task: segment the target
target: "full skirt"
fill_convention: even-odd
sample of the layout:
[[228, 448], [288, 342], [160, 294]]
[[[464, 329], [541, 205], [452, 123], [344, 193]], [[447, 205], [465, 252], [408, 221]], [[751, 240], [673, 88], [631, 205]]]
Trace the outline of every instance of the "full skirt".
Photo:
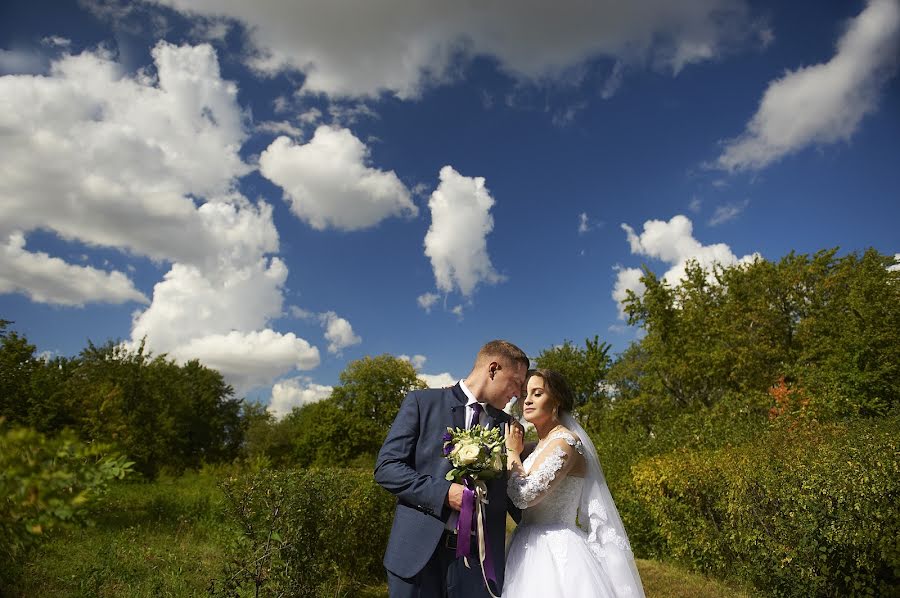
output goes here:
[[506, 571], [502, 598], [615, 598], [616, 595], [604, 570], [592, 554], [586, 541], [586, 533], [577, 527], [558, 524], [525, 524], [516, 528], [510, 541], [506, 563]]

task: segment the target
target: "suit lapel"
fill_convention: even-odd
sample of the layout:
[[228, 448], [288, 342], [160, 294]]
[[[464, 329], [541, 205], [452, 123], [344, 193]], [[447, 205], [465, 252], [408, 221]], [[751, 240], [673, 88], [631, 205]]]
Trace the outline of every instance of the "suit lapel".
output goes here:
[[[495, 408], [488, 404], [485, 404], [485, 410], [488, 417], [487, 426], [488, 429], [500, 426], [507, 421], [508, 418], [504, 412]], [[501, 428], [501, 433], [504, 432]]]
[[[467, 424], [466, 419], [466, 411], [465, 407], [469, 400], [458, 383], [451, 388], [453, 395], [457, 402], [451, 406], [452, 418], [453, 423], [451, 427], [458, 428], [465, 428]], [[489, 429], [495, 427], [500, 426], [508, 421], [508, 415], [504, 412], [495, 408], [489, 404], [485, 403], [485, 413], [487, 417], [486, 427]]]
[[465, 429], [466, 425], [466, 411], [465, 406], [468, 400], [458, 383], [451, 388], [453, 396], [456, 400], [451, 408], [451, 416], [452, 422], [451, 427]]

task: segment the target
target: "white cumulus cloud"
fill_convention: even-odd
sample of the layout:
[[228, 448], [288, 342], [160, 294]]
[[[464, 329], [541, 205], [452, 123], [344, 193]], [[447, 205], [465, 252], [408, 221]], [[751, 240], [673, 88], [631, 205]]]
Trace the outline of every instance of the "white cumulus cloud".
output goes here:
[[280, 381], [273, 385], [271, 399], [267, 410], [279, 419], [290, 413], [293, 408], [300, 407], [328, 398], [333, 391], [333, 387], [314, 383], [310, 378], [301, 376]]
[[436, 388], [451, 387], [455, 385], [458, 379], [447, 372], [436, 374], [430, 374], [420, 373], [416, 376], [425, 383], [430, 388]]
[[18, 49], [14, 49], [8, 50], [0, 48], [0, 75], [15, 74], [36, 74], [44, 72], [47, 67], [47, 59], [39, 53], [32, 50]]
[[417, 370], [420, 370], [424, 365], [427, 360], [426, 356], [418, 354], [411, 356], [402, 354], [398, 356], [398, 360], [399, 359], [410, 362], [413, 367]]
[[[44, 76], [8, 76], [0, 78], [0, 126], [5, 136], [0, 148], [0, 239], [41, 229], [86, 247], [107, 247], [131, 255], [146, 256], [170, 268], [155, 286], [148, 306], [134, 313], [130, 345], [146, 340], [149, 349], [183, 360], [198, 359], [219, 370], [240, 392], [296, 369], [308, 369], [319, 364], [318, 350], [303, 339], [273, 331], [268, 324], [282, 314], [286, 265], [273, 255], [280, 247], [269, 204], [246, 200], [236, 190], [237, 179], [252, 170], [238, 154], [247, 136], [248, 119], [237, 101], [238, 86], [221, 78], [217, 56], [210, 44], [176, 46], [161, 41], [152, 49], [153, 65], [131, 74], [102, 49], [59, 57]], [[17, 284], [0, 289], [25, 293], [33, 298], [63, 304], [130, 300], [148, 302], [122, 273], [105, 273], [40, 254], [24, 254], [19, 240], [18, 254], [7, 252]]]
[[297, 143], [286, 137], [278, 137], [259, 157], [260, 172], [267, 178], [284, 189], [285, 197], [295, 215], [318, 230], [330, 227], [345, 230], [357, 230], [371, 227], [391, 216], [416, 216], [419, 210], [412, 202], [410, 192], [393, 171], [385, 172], [368, 166], [369, 149], [348, 130], [323, 125], [317, 128], [311, 140], [304, 144]]
[[194, 206], [194, 198], [230, 202], [235, 177], [250, 171], [237, 154], [246, 136], [235, 84], [221, 80], [215, 52], [209, 45], [176, 47], [161, 41], [152, 51], [157, 69], [129, 76], [104, 52], [87, 52], [74, 56], [65, 56], [53, 63], [49, 76], [8, 76], [0, 78], [0, 97], [4, 97], [4, 108], [0, 113], [0, 127], [4, 132], [4, 142], [0, 147], [0, 236], [17, 229], [26, 232], [40, 228], [88, 245], [116, 248], [155, 259], [199, 263], [218, 255], [228, 242], [217, 235], [222, 228], [210, 225], [208, 214]]
[[895, 0], [870, 0], [863, 12], [850, 22], [837, 44], [837, 52], [828, 62], [797, 69], [770, 83], [762, 98], [758, 111], [752, 118], [743, 134], [727, 143], [716, 164], [719, 168], [730, 171], [760, 169], [781, 158], [811, 145], [822, 145], [850, 139], [858, 128], [864, 116], [876, 110], [882, 86], [896, 71], [900, 49], [900, 4]]
[[197, 359], [206, 365], [223, 373], [239, 394], [253, 388], [267, 385], [276, 377], [294, 369], [308, 370], [320, 365], [319, 351], [303, 339], [291, 333], [284, 334], [268, 329], [257, 331], [245, 332], [233, 331], [226, 334], [215, 334], [191, 339], [171, 352], [172, 356], [181, 361]]
[[417, 377], [422, 381], [430, 388], [438, 388], [447, 387], [455, 385], [458, 379], [448, 372], [433, 374], [423, 373], [420, 371], [424, 366], [427, 360], [426, 356], [418, 354], [412, 356], [401, 354], [397, 358], [410, 362], [417, 371]]
[[330, 311], [320, 314], [320, 321], [325, 329], [325, 338], [329, 342], [328, 351], [333, 354], [340, 354], [344, 349], [362, 343], [362, 338], [355, 334], [349, 321], [339, 316], [334, 311]]
[[469, 297], [480, 283], [495, 284], [506, 279], [495, 271], [488, 254], [486, 238], [493, 229], [494, 221], [489, 211], [495, 202], [486, 188], [484, 177], [465, 177], [449, 166], [444, 166], [440, 172], [440, 184], [432, 194], [428, 203], [433, 221], [424, 239], [425, 253], [431, 260], [437, 287], [441, 291], [447, 293], [457, 289], [465, 296]]
[[86, 266], [73, 265], [43, 252], [30, 252], [25, 249], [25, 237], [20, 233], [14, 233], [10, 237], [7, 245], [0, 245], [0, 293], [20, 292], [26, 294], [32, 301], [62, 305], [81, 306], [90, 302], [103, 302], [117, 304], [133, 301], [148, 303], [146, 296], [134, 287], [133, 283], [124, 273], [116, 271], [109, 272]]
[[[668, 221], [652, 220], [645, 222], [640, 236], [627, 224], [620, 225], [626, 233], [632, 254], [661, 260], [670, 266], [662, 277], [668, 284], [675, 286], [684, 278], [687, 262], [694, 261], [705, 269], [709, 269], [714, 265], [728, 266], [751, 262], [760, 256], [756, 253], [738, 258], [731, 250], [729, 246], [723, 243], [704, 245], [693, 236], [693, 225], [690, 219], [683, 215], [677, 215]], [[640, 296], [644, 291], [643, 285], [639, 282], [641, 271], [635, 268], [619, 268], [613, 294], [614, 301], [620, 302], [626, 295], [626, 291], [630, 289]], [[624, 318], [624, 313], [619, 302], [620, 316]]]
[[154, 287], [153, 301], [149, 307], [135, 315], [131, 335], [136, 341], [146, 336], [153, 350], [170, 352], [193, 339], [206, 336], [211, 333], [226, 333], [234, 330], [247, 332], [264, 328], [268, 321], [279, 316], [282, 310], [282, 287], [287, 276], [287, 268], [279, 258], [262, 258], [242, 265], [226, 264], [218, 271], [206, 272], [193, 266], [176, 263]]
[[645, 285], [639, 280], [643, 275], [643, 271], [639, 268], [624, 268], [618, 265], [615, 269], [617, 273], [616, 281], [613, 288], [612, 296], [618, 307], [620, 319], [625, 319], [625, 315], [623, 301], [627, 298], [629, 289], [639, 296], [642, 296], [645, 290]]
[[501, 0], [485, 3], [388, 0], [377, 2], [338, 0], [326, 2], [266, 0], [251, 3], [228, 0], [154, 0], [191, 16], [232, 18], [244, 24], [253, 49], [247, 59], [252, 67], [270, 75], [287, 69], [304, 72], [303, 91], [339, 96], [375, 96], [384, 91], [402, 98], [418, 97], [427, 86], [451, 81], [460, 73], [459, 63], [479, 55], [493, 57], [499, 68], [522, 82], [564, 79], [590, 58], [603, 57], [629, 64], [649, 65], [659, 70], [676, 73], [689, 64], [715, 58], [730, 46], [759, 36], [745, 3], [740, 0], [636, 0], [616, 3], [563, 0], [552, 4], [536, 1]]

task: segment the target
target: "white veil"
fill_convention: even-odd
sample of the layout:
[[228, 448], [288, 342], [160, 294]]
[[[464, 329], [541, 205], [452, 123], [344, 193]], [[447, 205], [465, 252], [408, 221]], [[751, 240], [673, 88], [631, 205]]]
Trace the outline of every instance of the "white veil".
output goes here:
[[633, 555], [625, 530], [604, 477], [594, 445], [585, 431], [570, 413], [562, 412], [561, 423], [578, 436], [584, 445], [584, 455], [587, 465], [579, 510], [578, 523], [588, 534], [587, 541], [592, 554], [599, 561], [616, 593], [616, 598], [641, 598], [645, 596]]

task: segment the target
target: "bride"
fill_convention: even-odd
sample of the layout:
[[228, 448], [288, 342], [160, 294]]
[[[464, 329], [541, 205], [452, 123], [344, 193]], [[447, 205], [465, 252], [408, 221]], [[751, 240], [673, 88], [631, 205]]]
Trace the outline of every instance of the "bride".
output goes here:
[[540, 441], [524, 462], [520, 459], [524, 448], [521, 427], [511, 425], [506, 437], [509, 471], [508, 494], [515, 505], [523, 509], [522, 520], [512, 536], [508, 550], [503, 596], [511, 598], [594, 597], [610, 598], [645, 597], [627, 537], [607, 486], [593, 445], [585, 432], [571, 415], [573, 396], [563, 376], [554, 370], [539, 369], [529, 371], [523, 409], [525, 419], [535, 426]]

